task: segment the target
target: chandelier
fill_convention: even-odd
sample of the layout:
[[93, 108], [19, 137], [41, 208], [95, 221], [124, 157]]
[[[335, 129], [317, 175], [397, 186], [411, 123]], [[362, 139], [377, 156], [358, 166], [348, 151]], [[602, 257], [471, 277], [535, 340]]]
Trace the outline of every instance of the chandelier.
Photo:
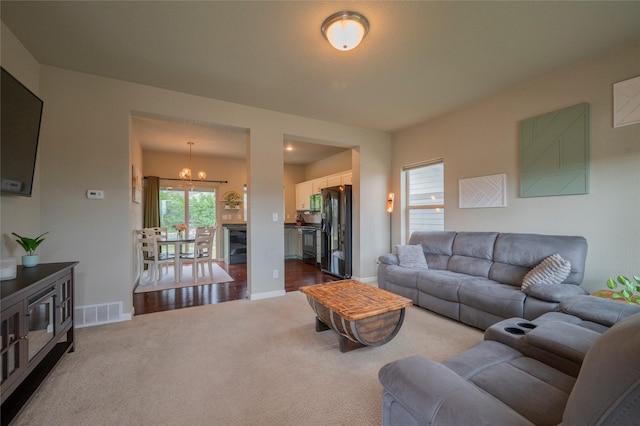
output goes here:
[[[189, 168], [185, 167], [179, 172], [179, 176], [182, 180], [192, 182], [192, 173], [191, 168], [192, 164], [192, 147], [194, 143], [190, 141], [186, 143], [189, 145]], [[200, 171], [196, 174], [200, 180], [204, 180], [206, 178], [206, 174], [204, 171]]]

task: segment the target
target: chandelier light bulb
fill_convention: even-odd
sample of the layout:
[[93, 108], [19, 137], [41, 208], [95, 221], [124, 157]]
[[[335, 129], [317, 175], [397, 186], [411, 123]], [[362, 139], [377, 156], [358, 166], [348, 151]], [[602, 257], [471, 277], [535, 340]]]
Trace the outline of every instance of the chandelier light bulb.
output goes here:
[[369, 30], [369, 22], [364, 16], [356, 12], [346, 11], [342, 11], [329, 16], [323, 23], [321, 29], [322, 34], [334, 48], [343, 51], [348, 51], [353, 49], [358, 46]]
[[[195, 144], [191, 141], [186, 143], [189, 145], [189, 166], [182, 169], [179, 173], [179, 177], [183, 180], [191, 182], [192, 176], [191, 165], [192, 167], [192, 146]], [[196, 174], [200, 180], [204, 181], [207, 175], [205, 171], [200, 171]]]

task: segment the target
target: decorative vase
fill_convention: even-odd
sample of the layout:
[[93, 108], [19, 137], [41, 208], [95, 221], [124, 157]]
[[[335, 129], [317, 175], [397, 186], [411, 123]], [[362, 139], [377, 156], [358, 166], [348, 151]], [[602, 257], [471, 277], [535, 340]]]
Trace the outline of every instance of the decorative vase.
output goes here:
[[39, 257], [38, 253], [33, 255], [23, 255], [22, 258], [22, 263], [23, 267], [34, 267], [38, 265], [39, 261]]

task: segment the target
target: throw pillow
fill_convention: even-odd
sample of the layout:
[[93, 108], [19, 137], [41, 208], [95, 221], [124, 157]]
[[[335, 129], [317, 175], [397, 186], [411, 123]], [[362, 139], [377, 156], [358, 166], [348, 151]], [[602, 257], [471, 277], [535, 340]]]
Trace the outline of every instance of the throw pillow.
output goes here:
[[546, 258], [524, 276], [521, 288], [524, 291], [530, 284], [560, 284], [566, 279], [571, 271], [571, 266], [570, 262], [564, 259], [557, 253]]
[[396, 245], [396, 248], [399, 260], [399, 265], [404, 267], [417, 268], [428, 268], [427, 262], [421, 245]]

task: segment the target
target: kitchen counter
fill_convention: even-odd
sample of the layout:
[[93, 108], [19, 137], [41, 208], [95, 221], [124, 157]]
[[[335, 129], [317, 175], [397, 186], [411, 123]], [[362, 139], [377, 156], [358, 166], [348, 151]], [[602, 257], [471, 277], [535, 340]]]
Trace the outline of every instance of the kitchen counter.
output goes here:
[[313, 224], [297, 225], [294, 223], [285, 223], [284, 226], [286, 228], [292, 228], [306, 230], [308, 229], [313, 230], [321, 230], [321, 224]]

